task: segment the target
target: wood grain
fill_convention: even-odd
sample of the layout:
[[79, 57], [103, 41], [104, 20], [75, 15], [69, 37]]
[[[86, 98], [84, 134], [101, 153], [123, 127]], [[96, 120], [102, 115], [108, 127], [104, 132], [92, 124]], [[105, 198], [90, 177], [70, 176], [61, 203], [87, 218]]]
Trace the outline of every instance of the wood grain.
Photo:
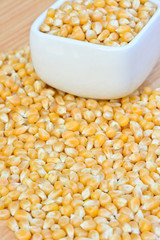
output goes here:
[[0, 0], [0, 51], [4, 51], [17, 48], [26, 44], [28, 44], [29, 40], [29, 30], [32, 23], [45, 9], [54, 3], [54, 0]]
[[[6, 51], [20, 47], [29, 43], [29, 30], [32, 23], [40, 13], [44, 11], [49, 6], [54, 3], [54, 0], [0, 0], [0, 51]], [[152, 72], [141, 88], [145, 86], [150, 86], [154, 88], [160, 87], [160, 60], [159, 60]], [[15, 240], [14, 234], [10, 231], [8, 229], [5, 221], [0, 221], [0, 240]]]

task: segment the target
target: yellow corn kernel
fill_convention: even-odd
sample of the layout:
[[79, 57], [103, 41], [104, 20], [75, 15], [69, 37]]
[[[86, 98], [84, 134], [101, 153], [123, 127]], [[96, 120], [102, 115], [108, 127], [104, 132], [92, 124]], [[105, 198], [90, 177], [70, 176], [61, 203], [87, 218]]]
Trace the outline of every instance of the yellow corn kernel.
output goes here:
[[96, 227], [96, 223], [92, 220], [88, 220], [84, 221], [80, 226], [83, 227], [81, 228], [87, 231], [94, 230]]
[[98, 10], [96, 10], [92, 12], [91, 17], [92, 21], [94, 22], [102, 20], [103, 16], [103, 13]]
[[138, 22], [135, 27], [135, 32], [138, 33], [141, 31], [144, 26], [145, 25], [141, 22]]
[[[84, 41], [85, 37], [85, 36], [80, 26], [76, 26], [73, 28], [72, 35], [71, 33], [70, 38], [78, 40]], [[74, 129], [74, 127], [72, 128], [66, 128], [69, 130], [73, 130], [74, 132], [73, 128]]]
[[108, 127], [106, 131], [106, 136], [109, 138], [114, 138], [116, 135], [116, 130], [113, 128], [112, 127]]
[[75, 147], [79, 145], [79, 140], [75, 137], [71, 138], [68, 138], [65, 142], [66, 145], [70, 147]]
[[28, 218], [28, 213], [26, 211], [22, 210], [17, 210], [14, 215], [14, 218], [18, 221], [23, 220], [27, 220]]
[[54, 231], [52, 235], [53, 239], [57, 240], [61, 239], [66, 236], [66, 235], [65, 231], [61, 229], [58, 229]]
[[87, 23], [89, 19], [89, 15], [87, 11], [85, 10], [84, 10], [80, 13], [79, 17], [80, 21], [80, 24], [86, 24]]
[[133, 233], [131, 233], [131, 239], [134, 240], [141, 240], [141, 236], [140, 238], [139, 234]]
[[119, 26], [116, 31], [117, 33], [121, 35], [122, 34], [126, 33], [127, 32], [131, 32], [131, 30], [130, 26], [126, 25], [122, 25], [124, 26]]
[[34, 233], [32, 239], [33, 240], [42, 240], [43, 238], [43, 236], [39, 233]]
[[14, 216], [16, 211], [20, 210], [19, 209], [19, 201], [11, 201], [8, 206], [8, 208], [12, 216]]
[[117, 7], [118, 5], [116, 1], [114, 0], [106, 0], [106, 2], [108, 6], [112, 6]]
[[49, 8], [47, 12], [47, 16], [53, 18], [55, 14], [55, 9], [51, 8]]
[[41, 140], [46, 141], [50, 138], [50, 136], [48, 132], [41, 128], [39, 130], [39, 136]]
[[156, 238], [155, 234], [151, 233], [153, 232], [145, 231], [147, 232], [143, 232], [141, 235], [141, 239], [144, 240], [155, 240]]
[[148, 221], [150, 220], [145, 219], [141, 219], [139, 223], [140, 231], [143, 232], [150, 231], [152, 226], [151, 224], [152, 223]]
[[139, 198], [133, 197], [131, 197], [128, 203], [129, 208], [135, 213], [139, 210], [140, 205], [140, 201]]
[[64, 215], [69, 217], [73, 212], [73, 210], [72, 206], [68, 205], [70, 206], [64, 206], [60, 208], [61, 213]]
[[86, 231], [80, 227], [76, 227], [78, 228], [75, 228], [75, 236], [83, 239], [83, 238], [87, 237], [88, 234], [87, 231]]
[[130, 217], [128, 215], [124, 214], [120, 214], [117, 220], [121, 223], [129, 223], [130, 219]]
[[107, 26], [107, 30], [109, 30], [111, 32], [115, 32], [119, 25], [117, 20], [113, 20], [109, 21], [109, 22]]
[[128, 117], [118, 112], [116, 112], [115, 115], [115, 119], [119, 124], [121, 127], [124, 127], [128, 125], [129, 121]]
[[90, 41], [97, 38], [97, 35], [95, 31], [93, 30], [87, 30], [86, 33], [86, 38], [89, 42]]
[[97, 7], [104, 8], [105, 6], [105, 1], [103, 0], [94, 0], [94, 6]]
[[10, 95], [7, 99], [9, 102], [15, 106], [21, 105], [20, 104], [20, 97], [15, 95], [11, 96]]
[[14, 220], [16, 219], [12, 217], [8, 219], [7, 224], [7, 225], [9, 228], [10, 229], [15, 232], [17, 232], [19, 228], [16, 220]]
[[117, 13], [117, 17], [120, 18], [129, 18], [129, 13], [124, 9], [120, 9]]
[[91, 205], [93, 206], [86, 206], [85, 208], [85, 212], [92, 217], [96, 217], [98, 214], [98, 208], [99, 207], [95, 206]]
[[16, 234], [16, 238], [19, 240], [27, 240], [31, 239], [31, 233], [30, 232], [26, 230], [21, 229], [17, 231]]
[[10, 216], [10, 212], [6, 209], [2, 209], [1, 211], [0, 209], [0, 220], [7, 220]]
[[28, 118], [28, 123], [33, 124], [31, 123], [36, 123], [38, 120], [38, 115], [36, 114], [31, 114], [33, 115], [29, 115]]
[[119, 209], [126, 206], [127, 204], [127, 200], [124, 198], [115, 198], [113, 201], [113, 202], [116, 206], [118, 209]]
[[159, 199], [155, 197], [153, 197], [149, 199], [144, 203], [143, 208], [145, 210], [152, 210], [158, 207], [159, 207], [160, 203]]
[[52, 26], [54, 21], [53, 20], [51, 17], [46, 17], [45, 21], [43, 22], [49, 26]]
[[128, 43], [129, 42], [134, 38], [132, 33], [128, 32], [123, 32], [125, 33], [120, 33], [120, 36], [123, 42], [127, 42]]
[[95, 147], [101, 147], [105, 141], [105, 136], [102, 134], [97, 134], [95, 137], [95, 144], [94, 142]]
[[77, 131], [79, 128], [79, 123], [76, 121], [73, 120], [68, 122], [65, 124], [66, 129], [70, 131]]

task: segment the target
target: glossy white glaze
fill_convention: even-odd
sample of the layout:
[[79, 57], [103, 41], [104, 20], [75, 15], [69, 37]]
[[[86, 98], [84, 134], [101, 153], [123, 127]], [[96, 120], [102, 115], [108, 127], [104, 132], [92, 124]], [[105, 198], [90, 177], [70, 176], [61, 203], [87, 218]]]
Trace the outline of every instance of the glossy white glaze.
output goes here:
[[[160, 54], [160, 0], [155, 0], [151, 1], [157, 4], [158, 8], [155, 14], [137, 36], [127, 45], [123, 47], [111, 47], [93, 44], [81, 41], [69, 39], [43, 33], [39, 31], [39, 27], [43, 22], [45, 18], [47, 10], [36, 19], [31, 28], [30, 35], [30, 39], [31, 51], [33, 63], [37, 73], [43, 81], [52, 86], [63, 91], [82, 97], [102, 99], [110, 99], [119, 98], [128, 95], [139, 87], [144, 81], [151, 71], [157, 61]], [[66, 0], [59, 0], [50, 7], [57, 8]]]

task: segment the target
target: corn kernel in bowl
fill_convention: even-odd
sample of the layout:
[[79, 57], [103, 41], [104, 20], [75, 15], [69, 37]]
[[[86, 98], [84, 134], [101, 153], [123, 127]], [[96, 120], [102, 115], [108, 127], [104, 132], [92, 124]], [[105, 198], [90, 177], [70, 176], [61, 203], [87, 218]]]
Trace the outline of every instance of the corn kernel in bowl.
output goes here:
[[62, 4], [59, 9], [55, 9], [49, 8], [46, 17], [44, 21], [41, 25], [39, 29], [41, 32], [72, 39], [98, 44], [117, 47], [118, 46], [124, 46], [133, 40], [136, 36], [148, 22], [155, 12], [157, 8], [156, 8], [155, 4], [147, 0], [81, 0], [74, 0], [71, 2], [67, 1]]

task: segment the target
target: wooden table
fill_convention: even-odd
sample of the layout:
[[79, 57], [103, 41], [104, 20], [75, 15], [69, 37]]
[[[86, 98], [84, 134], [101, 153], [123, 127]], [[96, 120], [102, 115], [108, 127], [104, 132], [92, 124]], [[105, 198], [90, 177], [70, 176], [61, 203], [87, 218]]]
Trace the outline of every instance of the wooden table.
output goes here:
[[[54, 2], [54, 0], [0, 0], [0, 51], [6, 51], [20, 47], [26, 44], [28, 44], [29, 40], [29, 30], [32, 23], [41, 12], [42, 12]], [[141, 88], [145, 86], [150, 86], [154, 88], [160, 87], [160, 59], [159, 61], [150, 75]], [[15, 240], [14, 234], [7, 229], [5, 221], [0, 221], [0, 240]]]

